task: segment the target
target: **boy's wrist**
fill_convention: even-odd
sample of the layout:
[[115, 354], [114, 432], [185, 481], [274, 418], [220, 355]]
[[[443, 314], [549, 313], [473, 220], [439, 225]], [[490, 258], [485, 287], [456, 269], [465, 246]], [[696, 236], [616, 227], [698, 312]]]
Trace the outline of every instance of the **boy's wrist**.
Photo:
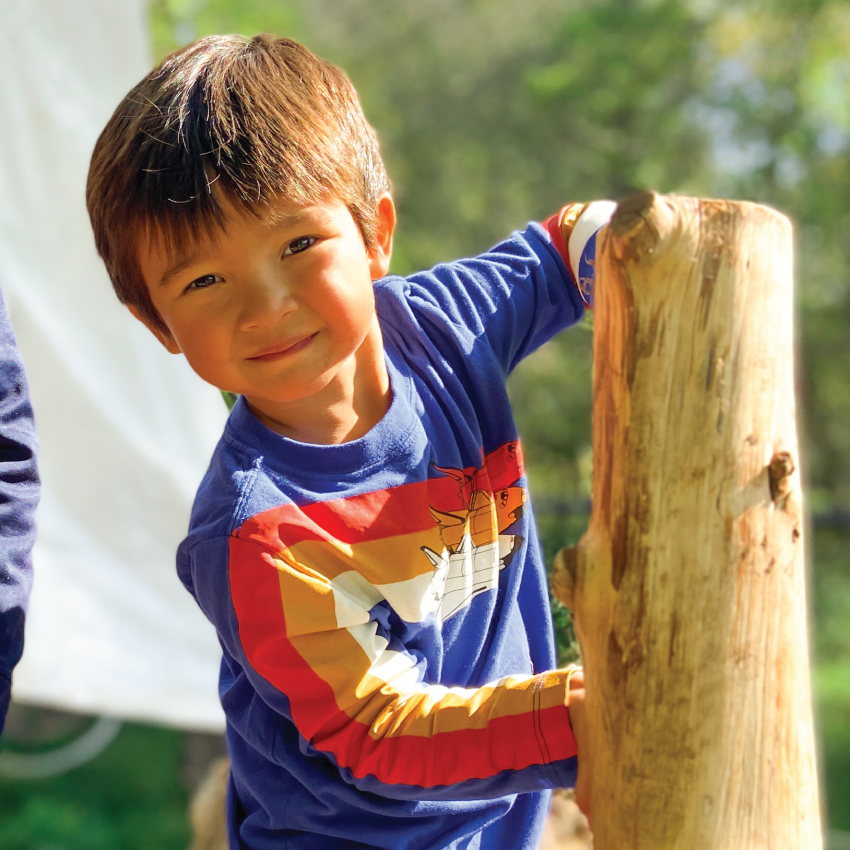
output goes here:
[[617, 206], [613, 201], [601, 200], [585, 203], [573, 203], [564, 207], [546, 223], [552, 239], [568, 266], [574, 282], [584, 303], [589, 308], [593, 306], [593, 291], [595, 274], [596, 238], [599, 229], [607, 224]]

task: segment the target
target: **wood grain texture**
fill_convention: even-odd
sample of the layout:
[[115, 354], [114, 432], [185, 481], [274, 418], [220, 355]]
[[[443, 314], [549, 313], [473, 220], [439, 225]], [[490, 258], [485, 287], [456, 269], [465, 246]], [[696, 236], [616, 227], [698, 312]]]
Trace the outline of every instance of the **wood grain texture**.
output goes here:
[[552, 590], [572, 609], [585, 667], [590, 740], [593, 754], [592, 806], [595, 850], [749, 850], [822, 847], [810, 700], [801, 509], [793, 387], [792, 235], [789, 221], [771, 209], [748, 203], [640, 194], [624, 201], [599, 239], [594, 338], [594, 462], [593, 511], [589, 529], [576, 548], [558, 557]]

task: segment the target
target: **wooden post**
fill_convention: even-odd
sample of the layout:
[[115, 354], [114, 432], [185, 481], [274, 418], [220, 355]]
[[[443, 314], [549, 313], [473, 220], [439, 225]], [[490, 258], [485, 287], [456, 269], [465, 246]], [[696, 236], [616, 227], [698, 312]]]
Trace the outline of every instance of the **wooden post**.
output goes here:
[[556, 560], [553, 591], [572, 610], [585, 668], [590, 747], [592, 752], [591, 799], [595, 850], [815, 850], [822, 847], [810, 697], [800, 490], [795, 429], [792, 360], [792, 256], [790, 223], [776, 212], [756, 204], [641, 194], [623, 201], [599, 242], [594, 339], [593, 511], [589, 529], [575, 549], [562, 551]]

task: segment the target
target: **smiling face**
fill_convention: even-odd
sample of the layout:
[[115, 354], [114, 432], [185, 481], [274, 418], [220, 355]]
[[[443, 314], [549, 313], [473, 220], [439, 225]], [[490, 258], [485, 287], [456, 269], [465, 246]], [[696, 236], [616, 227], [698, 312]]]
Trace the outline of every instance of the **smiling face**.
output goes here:
[[[363, 434], [386, 411], [389, 390], [381, 334], [375, 311], [372, 282], [388, 272], [394, 214], [391, 198], [386, 195], [379, 206], [379, 235], [377, 247], [368, 250], [348, 208], [336, 200], [305, 206], [276, 202], [262, 218], [230, 209], [222, 232], [189, 245], [183, 252], [169, 252], [160, 241], [144, 241], [139, 252], [140, 267], [154, 306], [169, 333], [150, 328], [171, 353], [182, 353], [200, 377], [220, 389], [243, 395], [259, 418], [278, 431], [314, 442], [336, 442]], [[327, 419], [329, 411], [349, 422], [325, 437], [313, 426]]]

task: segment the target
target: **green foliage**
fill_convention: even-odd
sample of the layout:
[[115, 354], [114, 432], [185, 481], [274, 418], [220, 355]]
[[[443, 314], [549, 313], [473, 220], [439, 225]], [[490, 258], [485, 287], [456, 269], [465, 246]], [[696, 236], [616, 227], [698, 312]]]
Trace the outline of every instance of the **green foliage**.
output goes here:
[[850, 338], [847, 329], [850, 318], [850, 244], [845, 235], [849, 226], [850, 164], [847, 153], [850, 137], [850, 6], [833, 0], [811, 0], [805, 4], [756, 2], [736, 4], [712, 20], [705, 43], [706, 61], [714, 68], [709, 87], [700, 95], [700, 110], [708, 126], [715, 127], [713, 191], [768, 203], [790, 214], [798, 227], [798, 300], [801, 322], [799, 341], [802, 364], [799, 387], [808, 474], [818, 502], [850, 504], [850, 431], [844, 426], [850, 415], [850, 387], [846, 365]]
[[818, 661], [814, 677], [818, 725], [820, 736], [828, 818], [833, 829], [850, 831], [850, 629], [850, 573], [847, 569], [847, 553], [850, 548], [850, 528], [821, 528], [814, 534], [814, 547], [818, 557], [813, 589], [812, 606], [817, 626], [814, 636], [814, 650]]
[[181, 850], [188, 845], [189, 833], [186, 817], [186, 793], [179, 783], [181, 734], [174, 731], [127, 724], [107, 750], [96, 760], [64, 775], [43, 780], [0, 779], [0, 850]]
[[298, 23], [297, 6], [266, 0], [241, 0], [237, 3], [232, 0], [149, 0], [151, 37], [154, 55], [159, 59], [203, 35], [237, 33], [249, 36], [259, 32], [289, 33]]

